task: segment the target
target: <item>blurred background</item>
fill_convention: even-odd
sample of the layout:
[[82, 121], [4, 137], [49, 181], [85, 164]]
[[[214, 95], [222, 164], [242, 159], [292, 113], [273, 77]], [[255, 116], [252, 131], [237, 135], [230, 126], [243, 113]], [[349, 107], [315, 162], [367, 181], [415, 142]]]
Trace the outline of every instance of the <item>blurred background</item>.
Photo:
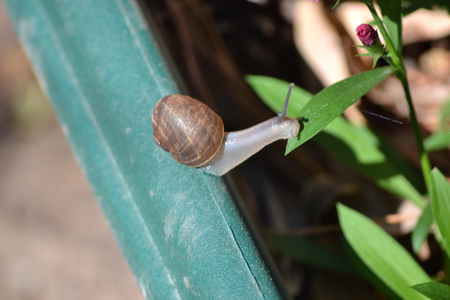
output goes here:
[[[0, 299], [143, 299], [62, 133], [46, 97], [42, 93], [0, 2], [0, 236], [3, 241], [0, 246]], [[165, 46], [167, 56], [184, 81], [186, 92], [207, 103], [221, 115], [228, 131], [245, 128], [275, 115], [258, 98], [244, 81], [245, 74], [268, 75], [289, 81], [313, 93], [337, 81], [371, 68], [372, 58], [354, 57], [360, 49], [351, 46], [360, 44], [354, 33], [356, 27], [371, 20], [366, 7], [357, 1], [344, 1], [336, 10], [330, 10], [335, 1], [239, 0], [140, 1], [142, 9], [153, 21]], [[287, 157], [283, 157], [285, 142], [280, 142], [270, 146], [231, 173], [230, 179], [243, 198], [254, 221], [262, 233], [281, 234], [301, 228], [297, 233], [333, 248], [341, 240], [334, 207], [338, 200], [376, 219], [392, 213], [401, 217], [388, 230], [407, 245], [410, 232], [419, 213], [415, 207], [383, 191], [310, 141]], [[418, 117], [425, 137], [442, 127], [439, 116], [450, 96], [450, 18], [447, 11], [434, 8], [415, 12], [404, 19], [404, 54]], [[356, 124], [364, 124], [378, 132], [396, 148], [411, 168], [418, 187], [422, 186], [418, 156], [408, 118], [409, 114], [400, 83], [393, 77], [384, 81], [344, 114], [347, 119]], [[302, 264], [278, 254], [273, 255], [292, 294], [297, 299], [382, 299], [369, 284], [354, 276], [340, 275]], [[429, 255], [438, 248], [431, 241], [421, 254], [422, 263], [430, 274], [435, 275], [441, 264], [439, 256]], [[445, 149], [430, 154], [431, 161], [448, 176], [450, 172], [450, 152]], [[353, 289], [338, 288], [353, 285]]]
[[0, 240], [0, 299], [17, 300], [48, 299], [143, 299], [105, 220], [59, 126], [48, 101], [40, 88], [27, 59], [14, 33], [2, 2], [0, 2]]

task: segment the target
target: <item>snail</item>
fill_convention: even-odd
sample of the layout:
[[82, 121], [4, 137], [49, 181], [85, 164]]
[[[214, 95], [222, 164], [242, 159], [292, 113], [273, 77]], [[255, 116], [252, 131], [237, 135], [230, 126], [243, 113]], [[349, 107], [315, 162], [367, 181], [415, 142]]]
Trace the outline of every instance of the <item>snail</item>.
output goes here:
[[295, 138], [298, 134], [300, 129], [299, 119], [294, 119], [287, 116], [287, 109], [291, 91], [294, 86], [291, 82], [282, 111], [276, 116], [268, 120], [246, 129], [234, 132], [224, 132], [224, 126], [221, 118], [205, 104], [189, 96], [173, 94], [163, 97], [157, 102], [152, 115], [152, 123], [154, 130], [154, 139], [157, 145], [168, 151], [177, 162], [185, 166], [198, 167], [211, 174], [221, 176], [241, 163], [267, 145], [281, 139]]

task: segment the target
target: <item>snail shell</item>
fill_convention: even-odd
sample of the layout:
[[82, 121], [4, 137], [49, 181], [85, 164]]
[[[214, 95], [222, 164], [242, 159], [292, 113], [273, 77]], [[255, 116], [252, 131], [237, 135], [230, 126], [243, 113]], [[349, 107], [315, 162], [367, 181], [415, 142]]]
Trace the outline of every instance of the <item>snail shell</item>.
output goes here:
[[198, 167], [207, 163], [217, 152], [221, 146], [224, 138], [224, 126], [221, 118], [205, 104], [189, 96], [173, 94], [164, 97], [160, 99], [153, 110], [152, 119], [152, 123], [154, 130], [154, 139], [157, 144], [170, 153], [175, 160], [181, 164], [192, 167]]
[[276, 116], [246, 129], [233, 132], [224, 132], [224, 127], [221, 118], [202, 102], [188, 96], [180, 95], [171, 95], [161, 98], [155, 106], [152, 117], [155, 142], [165, 150], [169, 152], [176, 161], [186, 166], [199, 167], [207, 173], [217, 176], [223, 175], [268, 145], [278, 140], [297, 137], [300, 129], [299, 118], [294, 119], [287, 116], [287, 110], [290, 94], [295, 84], [291, 83], [281, 112]]

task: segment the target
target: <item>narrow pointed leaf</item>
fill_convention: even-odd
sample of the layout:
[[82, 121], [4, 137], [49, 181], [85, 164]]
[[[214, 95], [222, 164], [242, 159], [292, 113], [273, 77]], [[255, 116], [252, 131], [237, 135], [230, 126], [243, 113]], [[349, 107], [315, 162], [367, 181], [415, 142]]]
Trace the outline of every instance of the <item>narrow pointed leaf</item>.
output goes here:
[[387, 299], [392, 300], [403, 300], [374, 274], [372, 270], [363, 262], [353, 249], [348, 242], [344, 240], [343, 242], [343, 246], [346, 255], [354, 268], [358, 270], [359, 274], [369, 282], [376, 288], [380, 290], [386, 297]]
[[428, 151], [440, 150], [446, 148], [450, 145], [450, 131], [448, 130], [446, 131], [439, 131], [433, 134], [427, 138], [424, 142], [425, 149]]
[[403, 15], [405, 16], [419, 9], [427, 9], [432, 10], [437, 8], [446, 9], [450, 14], [450, 2], [447, 0], [404, 0], [402, 1], [403, 11]]
[[398, 54], [402, 52], [402, 4], [400, 0], [378, 0], [377, 2], [379, 6], [382, 13], [383, 18], [383, 22], [389, 34], [394, 47]]
[[447, 99], [443, 106], [442, 104], [441, 111], [439, 121], [439, 129], [441, 130], [450, 129], [449, 127], [450, 125], [450, 98], [447, 98]]
[[381, 280], [401, 298], [411, 300], [427, 298], [410, 288], [410, 286], [431, 280], [425, 272], [403, 247], [392, 237], [367, 217], [341, 204], [337, 204], [339, 220], [346, 239], [361, 259], [378, 277]]
[[433, 300], [446, 300], [450, 299], [450, 286], [448, 285], [436, 282], [425, 282], [427, 283], [423, 283], [415, 285], [410, 288], [412, 288], [426, 296], [430, 299]]
[[439, 129], [425, 140], [424, 143], [425, 149], [428, 151], [438, 150], [446, 148], [450, 145], [450, 130], [449, 126], [450, 122], [450, 99], [447, 100], [443, 106], [442, 104], [441, 111], [439, 121]]
[[431, 192], [431, 203], [436, 223], [442, 237], [443, 244], [448, 256], [450, 257], [450, 184], [442, 173], [436, 168], [432, 170], [433, 186]]
[[392, 73], [391, 67], [383, 67], [355, 75], [334, 84], [324, 89], [314, 96], [308, 102], [298, 114], [303, 117], [303, 128], [298, 138], [289, 140], [287, 145], [286, 154], [290, 152], [313, 137], [327, 126], [331, 122], [343, 113], [346, 109]]
[[412, 238], [412, 246], [413, 250], [417, 255], [419, 252], [420, 248], [429, 234], [429, 231], [434, 219], [431, 205], [427, 205], [427, 206], [423, 211], [421, 216], [418, 221], [414, 230], [413, 229], [411, 240]]
[[[394, 155], [395, 151], [383, 142], [371, 131], [367, 128], [355, 126], [339, 115], [321, 132], [314, 139], [319, 145], [330, 152], [361, 173], [375, 181], [377, 185], [397, 196], [411, 200], [419, 206], [424, 208], [425, 204], [422, 196], [404, 175], [399, 172], [396, 166], [393, 162], [399, 163], [403, 169], [408, 167], [407, 162], [401, 160], [398, 155]], [[286, 92], [288, 88], [289, 84], [284, 81], [269, 77], [252, 75], [246, 77], [249, 83], [264, 102], [275, 112], [279, 112], [283, 104]], [[306, 105], [313, 95], [298, 87], [294, 87], [291, 96], [291, 100], [289, 104], [288, 115], [292, 117], [298, 116], [300, 110]], [[381, 150], [382, 146], [393, 157], [391, 161]]]

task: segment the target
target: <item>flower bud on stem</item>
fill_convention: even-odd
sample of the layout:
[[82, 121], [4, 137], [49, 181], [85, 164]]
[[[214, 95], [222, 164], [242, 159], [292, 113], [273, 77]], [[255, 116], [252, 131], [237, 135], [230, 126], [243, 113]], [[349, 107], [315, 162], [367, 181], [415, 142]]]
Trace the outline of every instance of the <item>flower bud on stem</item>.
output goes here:
[[366, 49], [368, 53], [360, 54], [356, 56], [373, 56], [373, 63], [372, 68], [374, 68], [378, 60], [382, 57], [388, 58], [389, 53], [385, 49], [384, 45], [380, 41], [379, 36], [378, 38], [378, 33], [371, 25], [367, 24], [360, 24], [356, 29], [356, 34], [360, 40], [364, 44], [355, 47], [360, 47]]

